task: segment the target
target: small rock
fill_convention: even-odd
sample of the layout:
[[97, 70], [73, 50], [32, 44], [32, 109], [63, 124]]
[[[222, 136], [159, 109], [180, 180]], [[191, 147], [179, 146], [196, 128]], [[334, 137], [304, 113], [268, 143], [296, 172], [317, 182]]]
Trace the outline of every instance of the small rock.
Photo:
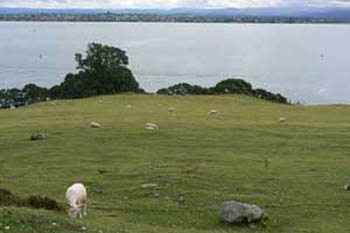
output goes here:
[[81, 229], [82, 231], [86, 231], [88, 229], [84, 226], [82, 226]]
[[45, 134], [40, 132], [35, 132], [37, 133], [33, 133], [30, 137], [30, 140], [34, 141], [39, 140], [44, 140], [46, 138]]
[[141, 188], [145, 189], [158, 187], [159, 186], [155, 183], [144, 183], [146, 184], [142, 184], [141, 187]]
[[102, 169], [98, 169], [98, 173], [102, 175], [103, 174], [107, 173], [109, 171]]
[[350, 184], [348, 183], [346, 184], [345, 184], [343, 188], [345, 189], [343, 190], [348, 190], [346, 191], [350, 190]]
[[185, 194], [184, 193], [180, 193], [178, 196], [177, 201], [179, 205], [184, 205], [185, 201]]
[[168, 109], [169, 112], [174, 112], [176, 110], [175, 107], [171, 107], [169, 108]]
[[10, 226], [5, 226], [4, 228], [5, 230], [9, 230], [10, 228]]
[[56, 222], [52, 222], [53, 227], [54, 226], [57, 226], [57, 223]]
[[160, 197], [160, 193], [159, 192], [155, 192], [154, 195], [155, 198], [159, 198]]
[[101, 128], [102, 127], [99, 123], [95, 122], [91, 122], [90, 125], [91, 128]]
[[235, 201], [228, 201], [223, 203], [221, 208], [220, 215], [220, 220], [225, 223], [233, 224], [246, 223], [251, 223], [262, 219], [264, 213], [262, 209], [256, 205], [249, 204], [237, 202]]

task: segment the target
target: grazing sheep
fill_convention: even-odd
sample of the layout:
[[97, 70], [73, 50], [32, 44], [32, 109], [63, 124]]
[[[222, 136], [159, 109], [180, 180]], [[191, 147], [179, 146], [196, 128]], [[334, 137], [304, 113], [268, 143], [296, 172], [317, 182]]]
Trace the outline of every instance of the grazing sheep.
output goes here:
[[84, 185], [80, 183], [75, 183], [68, 188], [65, 195], [68, 205], [69, 203], [70, 208], [68, 212], [68, 216], [75, 218], [78, 216], [81, 218], [87, 215], [86, 208], [87, 210], [87, 193], [86, 189]]
[[146, 129], [149, 130], [153, 130], [151, 131], [158, 130], [159, 130], [158, 124], [157, 126], [155, 123], [147, 123], [146, 125]]
[[280, 118], [279, 119], [280, 124], [281, 123], [285, 123], [287, 121], [286, 118], [282, 117]]
[[90, 127], [95, 128], [101, 128], [102, 127], [99, 123], [93, 122], [91, 122], [90, 125]]
[[171, 107], [169, 108], [168, 109], [169, 112], [174, 112], [175, 111], [175, 107]]
[[216, 110], [212, 110], [207, 114], [212, 117], [216, 117], [218, 115], [218, 111]]
[[126, 105], [126, 109], [127, 108], [129, 109], [133, 107], [129, 104], [130, 105]]

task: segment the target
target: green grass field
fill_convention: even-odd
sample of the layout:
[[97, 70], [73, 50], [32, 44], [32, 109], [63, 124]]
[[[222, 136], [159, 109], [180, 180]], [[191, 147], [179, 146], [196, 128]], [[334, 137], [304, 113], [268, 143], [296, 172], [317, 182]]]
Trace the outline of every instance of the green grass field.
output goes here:
[[[78, 180], [87, 185], [89, 197], [88, 216], [82, 220], [69, 219], [64, 212], [55, 212], [12, 207], [0, 207], [0, 232], [22, 233], [27, 232], [66, 232], [173, 233], [276, 232], [335, 233], [350, 232], [350, 193], [341, 188], [350, 178], [350, 106], [308, 106], [280, 105], [244, 96], [198, 96], [176, 97], [126, 94], [75, 100], [45, 102], [14, 110], [0, 110], [0, 188], [4, 188], [23, 198], [33, 195], [50, 196], [65, 205], [64, 194], [67, 187]], [[257, 224], [253, 227], [222, 225], [219, 220], [220, 204], [227, 199], [258, 204], [270, 217], [264, 224]], [[42, 141], [29, 141], [29, 135], [37, 130], [46, 132], [47, 139]], [[155, 122], [160, 126], [160, 131], [152, 132], [145, 130], [146, 122]], [[143, 189], [139, 187], [146, 182], [158, 183], [159, 187], [155, 189]], [[185, 205], [179, 206], [176, 200], [179, 193], [185, 193]], [[217, 109], [220, 114], [215, 118], [208, 117], [210, 109]], [[102, 129], [89, 128], [90, 121], [101, 123]], [[289, 119], [284, 125], [279, 122], [280, 116]], [[172, 113], [168, 111], [168, 107], [175, 107], [176, 111]], [[130, 104], [132, 109], [124, 107]]]

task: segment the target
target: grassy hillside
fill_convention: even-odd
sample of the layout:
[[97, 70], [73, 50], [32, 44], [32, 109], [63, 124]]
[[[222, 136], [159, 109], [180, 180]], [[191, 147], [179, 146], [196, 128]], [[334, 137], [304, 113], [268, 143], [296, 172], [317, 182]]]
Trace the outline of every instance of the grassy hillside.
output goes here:
[[[0, 188], [5, 188], [20, 196], [41, 195], [52, 197], [64, 205], [64, 191], [72, 182], [81, 181], [87, 185], [89, 194], [88, 218], [81, 220], [71, 220], [63, 213], [17, 208], [0, 208], [0, 232], [10, 225], [8, 232], [83, 232], [81, 226], [87, 226], [86, 232], [129, 232], [196, 233], [213, 232], [313, 232], [317, 233], [350, 232], [350, 193], [341, 188], [350, 176], [350, 106], [299, 106], [281, 105], [241, 96], [200, 96], [178, 97], [134, 95], [117, 95], [70, 101], [50, 101], [14, 110], [0, 110]], [[223, 200], [235, 200], [259, 204], [271, 218], [263, 225], [232, 227], [220, 224], [218, 214]], [[30, 142], [29, 135], [38, 130], [47, 132], [47, 140]], [[156, 132], [150, 132], [144, 129], [147, 122], [156, 122], [161, 129]], [[146, 182], [158, 183], [159, 189], [143, 189], [139, 186]], [[185, 205], [179, 206], [176, 201], [179, 193], [185, 193]], [[99, 122], [103, 126], [100, 130], [88, 127], [91, 121]], [[208, 117], [208, 112], [216, 108], [220, 114], [215, 118]], [[286, 117], [289, 121], [284, 124], [279, 123], [279, 117]], [[175, 107], [177, 111], [170, 113], [168, 107]], [[125, 108], [130, 104], [132, 108]], [[55, 227], [52, 222], [58, 223]]]

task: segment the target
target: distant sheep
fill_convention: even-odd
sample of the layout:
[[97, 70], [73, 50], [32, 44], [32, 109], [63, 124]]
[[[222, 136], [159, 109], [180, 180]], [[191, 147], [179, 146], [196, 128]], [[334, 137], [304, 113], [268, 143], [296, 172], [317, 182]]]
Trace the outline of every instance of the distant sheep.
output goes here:
[[102, 127], [99, 123], [95, 122], [91, 122], [90, 125], [91, 128], [101, 128]]
[[129, 104], [130, 105], [126, 105], [126, 109], [127, 108], [129, 109], [133, 107]]
[[174, 112], [176, 110], [175, 107], [171, 107], [169, 108], [168, 109], [169, 112]]
[[279, 122], [282, 123], [286, 123], [287, 121], [287, 119], [283, 117], [281, 117], [280, 119], [279, 117]]
[[218, 111], [216, 110], [212, 110], [207, 114], [212, 117], [216, 117], [218, 115]]
[[158, 130], [159, 130], [159, 128], [157, 124], [153, 123], [147, 123], [146, 125], [146, 129], [149, 130], [153, 131]]
[[81, 218], [87, 215], [87, 193], [86, 189], [84, 185], [80, 183], [75, 183], [68, 188], [65, 195], [68, 205], [69, 203], [70, 208], [68, 212], [68, 216], [75, 218], [78, 216]]

